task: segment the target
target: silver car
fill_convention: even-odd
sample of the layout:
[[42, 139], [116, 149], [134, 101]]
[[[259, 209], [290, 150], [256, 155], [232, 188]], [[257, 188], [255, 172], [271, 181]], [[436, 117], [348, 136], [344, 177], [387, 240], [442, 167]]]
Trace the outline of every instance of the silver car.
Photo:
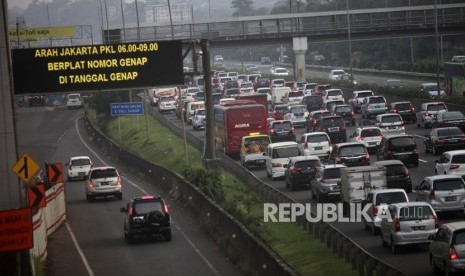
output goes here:
[[405, 202], [388, 205], [388, 212], [381, 222], [381, 235], [382, 245], [386, 246], [389, 244], [393, 253], [398, 253], [399, 249], [399, 246], [413, 244], [425, 244], [430, 242], [429, 236], [435, 234], [439, 225], [437, 216], [431, 205], [425, 202]]
[[318, 202], [322, 202], [326, 200], [333, 199], [340, 200], [340, 188], [338, 183], [341, 179], [341, 168], [345, 168], [347, 166], [340, 164], [332, 164], [330, 165], [325, 165], [316, 170], [315, 176], [311, 181], [311, 198], [317, 199]]
[[99, 197], [113, 196], [120, 201], [122, 198], [122, 185], [121, 178], [116, 168], [112, 167], [95, 167], [90, 170], [88, 179], [86, 185], [86, 200], [90, 202], [94, 201], [95, 197]]
[[431, 204], [431, 205], [436, 212], [453, 211], [458, 211], [463, 212], [465, 208], [465, 183], [461, 176], [457, 175], [437, 175], [433, 176], [429, 176], [424, 178], [420, 185], [416, 186], [414, 192], [418, 201], [425, 201]]
[[430, 236], [431, 242], [429, 246], [429, 259], [433, 272], [437, 273], [443, 270], [447, 276], [451, 273], [461, 273], [462, 276], [465, 272], [465, 222], [457, 222], [442, 224], [435, 235]]

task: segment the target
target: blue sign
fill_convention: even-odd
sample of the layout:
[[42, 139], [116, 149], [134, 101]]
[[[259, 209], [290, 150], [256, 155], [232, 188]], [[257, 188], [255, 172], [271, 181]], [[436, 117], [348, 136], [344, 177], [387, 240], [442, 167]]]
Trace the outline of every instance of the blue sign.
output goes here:
[[134, 115], [143, 115], [144, 111], [142, 102], [128, 102], [124, 103], [111, 103], [111, 116], [115, 116]]

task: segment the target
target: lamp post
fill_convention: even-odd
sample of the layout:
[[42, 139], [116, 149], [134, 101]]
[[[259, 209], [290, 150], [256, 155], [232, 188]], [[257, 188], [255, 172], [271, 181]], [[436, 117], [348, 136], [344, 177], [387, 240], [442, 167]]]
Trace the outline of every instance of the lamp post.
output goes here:
[[135, 0], [136, 17], [137, 29], [137, 40], [139, 43], [140, 39], [140, 31], [139, 18], [138, 7], [137, 0]]
[[349, 50], [349, 55], [350, 73], [350, 80], [352, 84], [353, 82], [353, 67], [352, 56], [352, 52], [351, 33], [350, 23], [349, 10], [349, 0], [346, 0], [347, 21], [348, 34]]
[[124, 41], [126, 41], [126, 36], [125, 25], [125, 21], [123, 7], [123, 0], [120, 0], [121, 11], [122, 21], [123, 29], [123, 33]]
[[171, 9], [170, 0], [167, 0], [168, 6], [169, 16], [170, 20], [171, 34], [171, 38], [174, 39], [174, 34], [173, 25], [172, 16]]
[[108, 15], [108, 11], [106, 1], [107, 0], [103, 0], [105, 9], [105, 17], [107, 30], [106, 31], [106, 41], [108, 44], [110, 39], [109, 36], [109, 26]]
[[435, 0], [434, 3], [434, 11], [435, 21], [435, 37], [436, 57], [436, 78], [437, 88], [438, 98], [439, 100], [441, 96], [440, 91], [440, 87], [439, 68], [439, 51], [438, 32], [438, 27], [437, 0]]

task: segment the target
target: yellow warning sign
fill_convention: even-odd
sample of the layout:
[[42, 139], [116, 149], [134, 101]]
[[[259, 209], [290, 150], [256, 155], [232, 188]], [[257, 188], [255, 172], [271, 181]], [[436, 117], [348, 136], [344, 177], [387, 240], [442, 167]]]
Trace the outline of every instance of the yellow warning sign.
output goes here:
[[30, 157], [27, 155], [23, 155], [12, 168], [13, 172], [24, 182], [28, 184], [31, 180], [39, 170], [40, 168], [38, 164]]

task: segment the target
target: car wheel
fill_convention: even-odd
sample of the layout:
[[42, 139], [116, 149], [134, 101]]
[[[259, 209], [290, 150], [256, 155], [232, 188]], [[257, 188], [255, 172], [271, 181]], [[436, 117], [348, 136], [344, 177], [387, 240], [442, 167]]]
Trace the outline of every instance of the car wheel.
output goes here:
[[167, 241], [171, 241], [172, 239], [172, 237], [171, 230], [166, 231], [163, 235], [163, 236], [166, 242]]
[[382, 246], [382, 247], [386, 247], [387, 246], [387, 242], [385, 241], [383, 236], [381, 232], [380, 238], [381, 236]]
[[394, 244], [394, 241], [392, 236], [391, 238], [391, 242], [390, 240], [391, 244], [390, 243], [391, 247], [391, 251], [395, 254], [396, 254], [400, 251], [399, 250], [398, 246]]
[[432, 269], [432, 273], [435, 274], [439, 274], [440, 272], [439, 268], [437, 267], [436, 266], [433, 261], [432, 258], [432, 256], [430, 256], [430, 264]]

